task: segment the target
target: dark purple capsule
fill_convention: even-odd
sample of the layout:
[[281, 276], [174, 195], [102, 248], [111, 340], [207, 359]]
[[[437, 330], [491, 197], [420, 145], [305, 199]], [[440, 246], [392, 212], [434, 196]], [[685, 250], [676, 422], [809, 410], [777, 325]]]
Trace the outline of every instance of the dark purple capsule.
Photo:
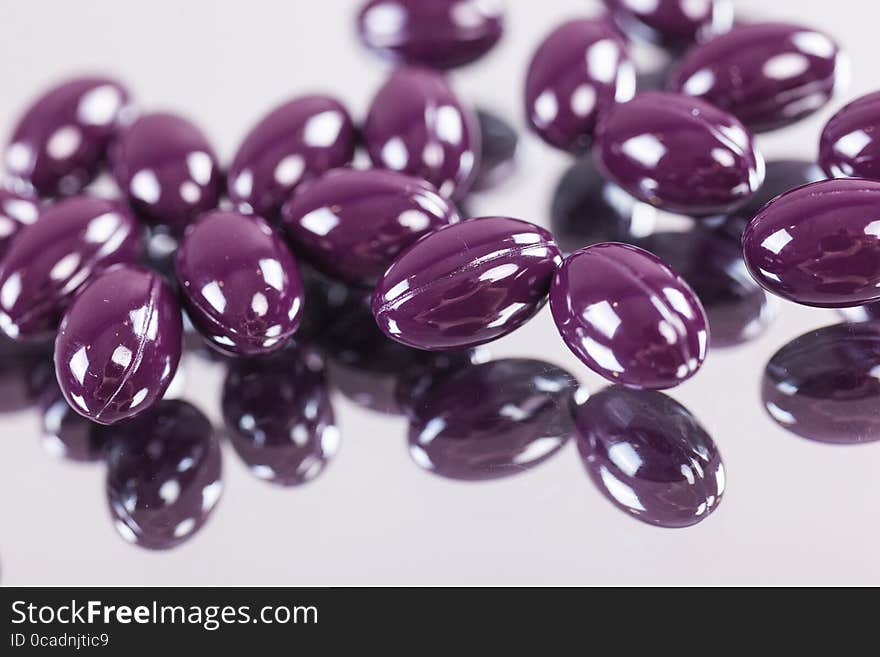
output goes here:
[[525, 359], [506, 359], [463, 368], [431, 388], [414, 411], [409, 428], [409, 448], [412, 459], [421, 467], [436, 475], [459, 480], [489, 480], [519, 474], [541, 463], [559, 451], [573, 433], [569, 405], [578, 386], [574, 377], [563, 369], [542, 361]]
[[718, 449], [711, 437], [688, 409], [664, 394], [654, 391], [631, 390], [620, 386], [612, 386], [596, 393], [574, 411], [578, 448], [588, 474], [602, 493], [621, 510], [646, 523], [667, 528], [683, 528], [702, 521], [718, 508], [726, 485], [725, 469]]
[[516, 166], [516, 161], [519, 144], [519, 137], [514, 127], [499, 116], [484, 110], [477, 110], [477, 119], [480, 127], [481, 143], [481, 160], [470, 192], [480, 192], [489, 190], [501, 184], [511, 176]]
[[547, 36], [533, 56], [527, 73], [525, 89], [525, 109], [527, 118], [533, 130], [548, 144], [569, 152], [582, 152], [589, 148], [599, 117], [617, 102], [626, 102], [635, 94], [635, 70], [627, 54], [626, 45], [614, 27], [604, 20], [577, 19], [564, 23]]
[[301, 322], [304, 290], [295, 260], [282, 239], [263, 218], [230, 211], [215, 211], [202, 216], [187, 229], [177, 253], [176, 271], [188, 315], [196, 328], [218, 351], [233, 355], [253, 355], [277, 351], [292, 336]]
[[770, 360], [765, 369], [762, 384], [762, 400], [769, 415], [786, 430], [808, 439], [826, 443], [851, 444], [880, 440], [880, 415], [876, 412], [880, 404], [880, 379], [876, 376], [880, 365], [880, 322], [869, 321], [864, 323], [828, 326], [804, 334], [782, 347]]
[[0, 413], [11, 413], [21, 411], [40, 403], [54, 384], [55, 373], [52, 364], [51, 347], [43, 344], [31, 345], [14, 342], [0, 333]]
[[293, 99], [274, 109], [254, 126], [241, 143], [228, 171], [228, 195], [240, 211], [274, 219], [283, 202], [301, 182], [320, 175], [327, 170], [344, 166], [350, 163], [354, 155], [357, 136], [351, 117], [345, 107], [333, 97], [314, 95]]
[[54, 393], [42, 409], [42, 444], [49, 453], [75, 462], [99, 462], [105, 455], [108, 435], [105, 427], [89, 420], [73, 410], [55, 385]]
[[819, 162], [828, 177], [857, 177], [880, 180], [880, 92], [875, 92], [864, 96], [850, 103], [836, 113], [825, 126], [820, 141]]
[[731, 29], [733, 22], [733, 6], [730, 0], [604, 0], [612, 19], [628, 35], [647, 40], [678, 51], [698, 41], [712, 38]]
[[483, 56], [493, 48], [502, 36], [504, 25], [504, 8], [499, 0], [369, 0], [358, 15], [358, 30], [360, 39], [367, 48], [394, 62], [446, 70], [470, 64]]
[[100, 424], [113, 424], [143, 412], [161, 399], [176, 373], [182, 349], [182, 333], [181, 312], [173, 292], [158, 273], [136, 265], [119, 265], [99, 275], [79, 293], [65, 315], [56, 338], [54, 358], [58, 383], [69, 405], [82, 415]]
[[120, 128], [120, 116], [124, 114], [129, 102], [128, 91], [118, 82], [106, 77], [86, 77], [69, 80], [49, 89], [28, 108], [14, 129], [5, 152], [6, 169], [15, 182], [43, 196], [69, 195], [78, 193], [96, 176], [104, 161], [108, 144]]
[[708, 319], [698, 297], [683, 279], [653, 254], [633, 246], [616, 243], [604, 243], [585, 248], [570, 255], [557, 270], [550, 293], [550, 306], [557, 327], [567, 346], [592, 370], [611, 381], [633, 387], [658, 389], [675, 386], [694, 375], [705, 360], [709, 339]]
[[64, 200], [42, 212], [40, 220], [20, 231], [0, 262], [0, 327], [9, 337], [19, 340], [46, 340], [53, 336], [63, 313], [78, 289], [97, 273], [113, 264], [137, 261], [141, 247], [141, 228], [125, 206], [115, 202], [86, 196], [80, 196]]
[[185, 117], [168, 113], [153, 113], [144, 115], [123, 130], [111, 148], [111, 161], [115, 180], [138, 215], [150, 225], [165, 227], [178, 236], [196, 216], [217, 206], [223, 186], [223, 180], [214, 151], [203, 132]]
[[297, 190], [282, 209], [282, 223], [284, 231], [295, 252], [324, 274], [357, 285], [373, 286], [401, 252], [421, 237], [442, 227], [460, 221], [456, 210], [426, 181], [392, 171], [341, 169], [331, 171]]
[[671, 93], [647, 92], [638, 95], [631, 101], [612, 108], [598, 127], [594, 154], [601, 169], [615, 182], [637, 198], [665, 210], [693, 215], [708, 215], [731, 211], [748, 200], [762, 184], [765, 173], [764, 161], [755, 144], [752, 136], [735, 117], [701, 100]]
[[880, 182], [860, 179], [832, 179], [809, 184], [782, 194], [763, 208], [745, 230], [742, 241], [745, 260], [753, 277], [767, 290], [791, 301], [809, 306], [830, 307], [855, 306], [880, 299]]
[[736, 116], [754, 132], [765, 132], [791, 124], [811, 114], [825, 105], [848, 81], [848, 65], [844, 54], [831, 38], [811, 28], [781, 23], [756, 23], [737, 26], [729, 32], [691, 49], [677, 67], [670, 79], [669, 89], [691, 96], [698, 97]]
[[340, 436], [336, 426], [329, 392], [325, 382], [321, 359], [315, 354], [307, 354], [293, 348], [268, 357], [230, 361], [223, 389], [222, 410], [230, 441], [236, 452], [256, 477], [284, 486], [299, 485], [311, 481], [321, 473], [338, 449]]
[[479, 125], [473, 110], [460, 102], [447, 81], [441, 74], [426, 69], [404, 68], [393, 72], [374, 98], [362, 130], [364, 141], [374, 166], [410, 174], [422, 178], [433, 184], [444, 197], [462, 198], [470, 188], [480, 163], [480, 140]]
[[23, 228], [34, 223], [38, 218], [40, 211], [39, 200], [29, 196], [16, 193], [0, 187], [0, 259], [6, 253], [13, 239], [19, 232]]
[[116, 530], [127, 541], [144, 548], [159, 550], [172, 548], [192, 538], [203, 526], [218, 502], [223, 488], [221, 477], [222, 465], [220, 448], [209, 420], [196, 408], [182, 401], [164, 400], [144, 415], [112, 429], [108, 454], [108, 469], [106, 483], [107, 498]]
[[526, 322], [544, 305], [554, 270], [561, 261], [560, 251], [546, 230], [524, 221], [502, 217], [485, 217], [449, 226], [427, 236], [404, 251], [377, 285], [372, 302], [373, 313], [381, 330], [391, 338], [412, 347], [429, 350], [461, 349], [489, 342], [511, 332]]

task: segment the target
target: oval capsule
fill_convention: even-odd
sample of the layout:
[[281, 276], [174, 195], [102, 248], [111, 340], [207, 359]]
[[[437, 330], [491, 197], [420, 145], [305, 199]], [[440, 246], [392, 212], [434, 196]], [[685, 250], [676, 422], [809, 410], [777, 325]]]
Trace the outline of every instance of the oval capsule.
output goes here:
[[11, 244], [13, 239], [19, 232], [23, 228], [34, 223], [38, 218], [40, 211], [39, 200], [30, 196], [17, 193], [0, 187], [0, 259], [5, 254]]
[[262, 217], [221, 210], [203, 215], [187, 229], [176, 256], [175, 269], [188, 315], [196, 329], [219, 351], [234, 355], [251, 355], [271, 352], [280, 349], [301, 323], [304, 288], [295, 260], [283, 240]]
[[442, 227], [459, 221], [458, 214], [448, 201], [441, 197], [430, 183], [392, 171], [341, 169], [332, 171], [299, 189], [284, 206], [282, 212], [282, 226], [295, 251], [326, 275], [354, 284], [374, 285], [402, 250], [423, 236]]
[[274, 109], [257, 123], [243, 140], [234, 157], [228, 173], [228, 195], [239, 211], [274, 219], [284, 201], [301, 182], [317, 176], [328, 170], [349, 164], [354, 156], [357, 135], [351, 118], [345, 107], [336, 99], [328, 96], [312, 95], [294, 99]]
[[594, 371], [609, 380], [633, 387], [658, 389], [675, 386], [694, 375], [705, 360], [709, 337], [708, 319], [698, 297], [683, 279], [655, 255], [636, 247], [618, 243], [604, 243], [582, 249], [567, 257], [556, 273], [550, 293], [550, 307], [558, 330], [569, 349]]
[[824, 127], [820, 141], [819, 162], [828, 177], [857, 177], [880, 180], [880, 91], [862, 97], [850, 103], [837, 112]]
[[611, 179], [635, 197], [662, 209], [696, 216], [727, 212], [746, 202], [762, 184], [765, 173], [764, 161], [755, 144], [753, 137], [735, 117], [699, 99], [666, 92], [645, 92], [607, 112], [597, 129], [595, 155], [597, 163]]
[[742, 240], [744, 256], [751, 274], [765, 289], [791, 301], [809, 306], [830, 307], [854, 306], [880, 299], [880, 222], [877, 211], [880, 200], [880, 182], [861, 179], [835, 179], [816, 182], [786, 192], [765, 206], [745, 229]]
[[120, 128], [120, 119], [129, 104], [129, 93], [118, 81], [104, 77], [84, 77], [65, 81], [46, 91], [26, 110], [14, 129], [5, 152], [5, 167], [14, 181], [42, 196], [70, 195], [78, 193], [96, 176], [104, 162], [108, 145]]
[[217, 207], [223, 183], [215, 153], [204, 133], [186, 117], [168, 113], [153, 113], [144, 115], [122, 131], [110, 150], [110, 156], [114, 178], [137, 214], [150, 225], [167, 227], [173, 233], [179, 235], [190, 221], [203, 212]]
[[158, 273], [136, 265], [118, 265], [99, 275], [79, 293], [64, 316], [55, 344], [54, 360], [58, 383], [69, 405], [82, 415], [100, 424], [113, 424], [143, 412], [162, 397], [176, 373], [182, 349], [182, 322], [180, 309], [174, 294]]
[[733, 6], [730, 0], [622, 0], [603, 0], [612, 19], [626, 34], [666, 46], [674, 50], [680, 50], [699, 40], [706, 40], [730, 30], [733, 24]]
[[627, 54], [626, 45], [614, 27], [604, 20], [577, 19], [564, 23], [548, 35], [535, 52], [528, 69], [525, 87], [525, 112], [531, 127], [545, 142], [559, 149], [574, 152], [584, 152], [590, 145], [599, 116], [615, 103], [629, 101], [635, 93], [635, 69]]
[[414, 68], [403, 68], [392, 73], [373, 99], [368, 115], [363, 126], [363, 138], [374, 166], [402, 172], [422, 178], [433, 184], [445, 197], [462, 198], [470, 188], [478, 168], [480, 140], [479, 127], [474, 111], [461, 103], [444, 77], [440, 74], [426, 69]]
[[66, 199], [44, 210], [39, 221], [22, 229], [0, 262], [0, 327], [10, 338], [40, 340], [52, 337], [63, 313], [76, 291], [97, 272], [113, 264], [137, 261], [141, 248], [141, 227], [123, 204], [86, 196], [79, 196]]
[[741, 24], [729, 32], [695, 47], [688, 52], [670, 78], [669, 89], [705, 100], [736, 116], [755, 133], [774, 130], [804, 118], [824, 106], [848, 81], [848, 64], [838, 45], [828, 36], [811, 28], [781, 23]]
[[381, 330], [392, 339], [412, 347], [428, 350], [447, 350], [479, 345], [506, 335], [526, 322], [544, 305], [554, 270], [561, 260], [558, 248], [546, 230], [524, 221], [502, 217], [485, 217], [449, 226], [427, 236], [404, 251], [376, 286], [372, 301], [373, 314]]

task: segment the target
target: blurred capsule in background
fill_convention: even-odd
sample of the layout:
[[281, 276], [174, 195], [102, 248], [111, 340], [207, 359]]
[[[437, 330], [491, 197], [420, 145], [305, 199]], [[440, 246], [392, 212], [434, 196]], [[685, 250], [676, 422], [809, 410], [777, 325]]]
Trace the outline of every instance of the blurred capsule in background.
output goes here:
[[0, 187], [0, 259], [6, 253], [13, 239], [21, 229], [34, 223], [38, 218], [40, 211], [40, 200], [27, 194], [22, 194]]
[[824, 443], [851, 444], [880, 440], [880, 377], [880, 321], [828, 326], [804, 334], [788, 343], [775, 353], [765, 367], [761, 388], [763, 403], [768, 413], [780, 426], [799, 436]]
[[487, 191], [500, 185], [510, 178], [516, 168], [519, 143], [519, 136], [515, 128], [502, 117], [483, 109], [477, 109], [476, 113], [480, 128], [481, 140], [481, 159], [470, 192], [480, 192]]
[[411, 417], [409, 433], [409, 451], [415, 463], [433, 474], [460, 480], [486, 480], [515, 475], [541, 463], [557, 452], [572, 435], [572, 426], [569, 405], [577, 387], [575, 378], [563, 369], [542, 361], [526, 359], [504, 359], [463, 368], [427, 390]]
[[828, 122], [824, 128], [820, 140], [819, 161], [826, 174], [830, 177], [860, 177], [880, 180], [880, 91], [857, 98], [837, 112]]
[[52, 363], [52, 350], [50, 344], [27, 345], [12, 341], [4, 335], [0, 333], [0, 413], [13, 413], [27, 409], [40, 402], [46, 393], [55, 383], [54, 367]]
[[578, 448], [587, 472], [600, 491], [621, 510], [646, 523], [662, 527], [677, 528], [693, 525], [705, 519], [718, 507], [725, 489], [725, 469], [718, 449], [711, 437], [689, 410], [671, 398], [659, 392], [634, 390], [617, 385], [599, 391], [574, 409]]
[[189, 539], [200, 530], [213, 510], [222, 492], [220, 448], [209, 420], [196, 408], [186, 402], [163, 400], [146, 414], [110, 429], [108, 449], [106, 491], [112, 519], [119, 534], [127, 541], [148, 549], [170, 549]]
[[42, 444], [46, 451], [55, 456], [78, 462], [96, 462], [103, 459], [106, 452], [108, 433], [105, 427], [91, 421], [72, 409], [63, 396], [57, 385], [53, 380], [52, 389], [42, 409]]
[[733, 3], [729, 0], [604, 0], [609, 12], [609, 16], [626, 35], [656, 43], [675, 51], [680, 51], [701, 40], [707, 40], [730, 30], [733, 25]]

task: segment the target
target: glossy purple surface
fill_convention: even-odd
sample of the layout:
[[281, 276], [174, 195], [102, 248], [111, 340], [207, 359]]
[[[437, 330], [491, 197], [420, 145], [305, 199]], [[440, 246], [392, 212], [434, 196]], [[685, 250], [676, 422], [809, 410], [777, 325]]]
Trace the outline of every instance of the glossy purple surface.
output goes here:
[[578, 448], [588, 474], [602, 493], [621, 510], [644, 522], [661, 527], [676, 528], [691, 526], [703, 520], [717, 509], [725, 489], [725, 469], [718, 449], [711, 437], [689, 410], [671, 398], [659, 392], [633, 390], [613, 385], [596, 393], [574, 411]]
[[699, 99], [665, 92], [644, 92], [627, 103], [616, 106], [607, 113], [597, 129], [594, 154], [601, 169], [615, 182], [637, 198], [663, 209], [684, 214], [703, 215], [727, 212], [746, 202], [760, 186], [764, 177], [764, 161], [756, 147], [752, 136], [735, 117]]
[[525, 86], [525, 110], [530, 126], [548, 144], [567, 151], [582, 152], [589, 147], [599, 117], [615, 103], [629, 101], [635, 93], [635, 70], [627, 54], [626, 45], [615, 29], [605, 20], [577, 19], [564, 23], [548, 35], [535, 52], [528, 69]]
[[842, 324], [824, 327], [804, 334], [785, 345], [767, 362], [761, 387], [763, 403], [769, 415], [784, 428], [802, 437], [826, 443], [851, 444], [880, 440], [880, 417], [877, 412], [880, 402], [880, 379], [876, 376], [880, 362], [880, 322], [870, 321], [857, 324]]
[[202, 216], [187, 229], [177, 253], [175, 268], [188, 315], [194, 325], [213, 347], [224, 353], [242, 355], [254, 355], [278, 350], [293, 335], [301, 321], [304, 290], [295, 260], [280, 236], [263, 218], [230, 211], [215, 211]]
[[365, 46], [393, 62], [442, 69], [451, 69], [471, 63], [480, 58], [493, 48], [502, 36], [504, 24], [504, 7], [500, 0], [369, 0], [358, 14], [358, 31], [360, 39]]
[[428, 390], [414, 411], [409, 430], [409, 448], [412, 459], [421, 467], [436, 475], [463, 480], [487, 480], [519, 474], [544, 461], [558, 451], [572, 435], [573, 429], [568, 406], [578, 385], [573, 376], [560, 368], [542, 361], [525, 359], [505, 359], [464, 368]]
[[834, 115], [825, 126], [820, 139], [819, 162], [828, 177], [859, 177], [880, 180], [880, 92], [875, 92], [861, 97], [845, 106]]
[[604, 243], [579, 250], [567, 258], [556, 272], [550, 293], [551, 310], [559, 332], [568, 347], [592, 370], [611, 381], [634, 387], [659, 389], [675, 386], [694, 375], [704, 361], [709, 341], [708, 320], [699, 299], [686, 282], [653, 254], [633, 246], [617, 243]]
[[645, 39], [675, 49], [681, 49], [699, 40], [708, 39], [730, 30], [733, 24], [733, 8], [731, 0], [656, 0], [652, 1], [638, 0], [603, 0], [611, 17], [624, 32], [632, 36]]
[[38, 218], [40, 211], [40, 204], [39, 200], [31, 196], [17, 193], [4, 188], [0, 187], [0, 259], [6, 253], [13, 239], [23, 227], [33, 224]]
[[423, 236], [442, 227], [459, 221], [458, 214], [448, 201], [441, 197], [432, 185], [420, 179], [387, 170], [366, 170], [340, 169], [332, 171], [298, 189], [282, 209], [282, 224], [285, 234], [295, 251], [322, 273], [347, 282], [366, 286], [375, 284], [402, 251]]
[[63, 313], [76, 291], [96, 273], [116, 263], [133, 262], [139, 257], [141, 245], [141, 228], [127, 209], [120, 203], [86, 196], [79, 196], [62, 201], [43, 211], [39, 221], [21, 231], [0, 262], [0, 328], [13, 339], [47, 340], [53, 336]]
[[187, 118], [171, 113], [153, 113], [144, 115], [122, 131], [109, 151], [115, 180], [140, 218], [150, 224], [167, 227], [174, 234], [181, 234], [188, 223], [201, 213], [217, 206], [223, 186], [223, 180], [214, 151], [204, 133]]
[[323, 366], [319, 357], [296, 350], [285, 350], [272, 356], [254, 359], [240, 359], [230, 362], [222, 393], [222, 410], [230, 442], [238, 455], [256, 477], [284, 486], [299, 485], [311, 481], [322, 472], [339, 447], [339, 432], [336, 426], [329, 392], [324, 379]]
[[480, 141], [479, 126], [473, 109], [462, 104], [444, 77], [427, 69], [415, 68], [403, 68], [392, 73], [374, 97], [369, 112], [362, 129], [364, 142], [374, 166], [403, 172], [425, 179], [437, 187], [442, 195], [452, 198], [461, 198], [469, 191], [480, 162]]
[[95, 177], [104, 162], [107, 146], [120, 127], [120, 117], [129, 102], [128, 92], [118, 81], [103, 77], [83, 77], [65, 81], [47, 90], [33, 102], [16, 124], [5, 151], [4, 158], [6, 169], [12, 179], [26, 189], [31, 189], [41, 196], [69, 195], [77, 193]]
[[736, 116], [754, 132], [773, 130], [792, 123], [820, 109], [848, 80], [848, 67], [839, 46], [828, 36], [811, 28], [785, 23], [755, 23], [737, 26], [731, 31], [694, 48], [687, 53], [670, 79], [669, 89], [703, 99]]
[[176, 372], [182, 349], [182, 333], [181, 312], [173, 293], [158, 273], [136, 265], [119, 265], [99, 275], [79, 293], [64, 316], [55, 343], [54, 361], [58, 383], [68, 404], [82, 415], [100, 424], [113, 424], [143, 412], [162, 398]]
[[480, 127], [481, 143], [481, 158], [470, 192], [477, 192], [487, 191], [505, 182], [513, 173], [516, 167], [516, 162], [519, 143], [519, 136], [515, 128], [503, 118], [484, 110], [477, 110], [477, 119]]
[[372, 302], [373, 313], [381, 330], [393, 339], [413, 347], [429, 350], [457, 349], [483, 344], [510, 333], [531, 318], [544, 305], [554, 270], [562, 259], [558, 248], [546, 230], [524, 221], [502, 217], [484, 217], [449, 226], [427, 236], [404, 251], [377, 285]]
[[333, 168], [345, 166], [351, 162], [355, 151], [356, 132], [348, 111], [338, 100], [330, 96], [312, 95], [293, 99], [274, 109], [259, 121], [244, 138], [229, 168], [228, 177], [228, 195], [240, 211], [255, 214], [274, 219], [283, 202], [300, 183]]
[[150, 549], [170, 549], [192, 538], [203, 526], [220, 498], [223, 487], [221, 477], [222, 465], [220, 448], [209, 420], [196, 408], [182, 401], [164, 400], [144, 415], [113, 429], [109, 448], [106, 492], [112, 518], [117, 532], [128, 542]]
[[835, 179], [808, 184], [785, 193], [764, 207], [746, 228], [742, 240], [745, 260], [753, 277], [766, 289], [789, 300], [806, 305], [825, 307], [857, 306], [880, 298], [880, 221], [876, 210], [880, 207], [880, 182], [858, 179]]

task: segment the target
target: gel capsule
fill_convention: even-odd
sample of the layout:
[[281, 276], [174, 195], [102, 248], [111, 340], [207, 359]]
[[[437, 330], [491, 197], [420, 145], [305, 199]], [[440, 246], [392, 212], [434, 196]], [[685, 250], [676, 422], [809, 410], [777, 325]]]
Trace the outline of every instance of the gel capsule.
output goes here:
[[859, 177], [880, 180], [880, 91], [862, 97], [848, 104], [834, 115], [826, 125], [821, 135], [819, 161], [826, 174], [830, 177]]
[[612, 18], [623, 31], [632, 36], [642, 38], [677, 50], [687, 46], [700, 39], [707, 39], [727, 31], [733, 26], [733, 7], [730, 0], [655, 0], [646, 2], [637, 0], [604, 0]]
[[809, 306], [832, 307], [854, 306], [880, 299], [880, 224], [877, 209], [880, 204], [880, 182], [860, 179], [833, 179], [809, 184], [782, 194], [763, 208], [746, 228], [742, 240], [745, 260], [753, 277], [766, 289], [786, 299]]
[[108, 270], [89, 283], [76, 298], [66, 313], [56, 338], [54, 358], [58, 383], [68, 404], [82, 415], [100, 424], [112, 424], [143, 412], [162, 397], [174, 377], [182, 351], [182, 323], [180, 309], [172, 291], [158, 273], [135, 265], [119, 265]]
[[709, 336], [707, 317], [698, 297], [683, 279], [653, 254], [633, 246], [616, 243], [604, 243], [582, 249], [568, 256], [556, 273], [550, 293], [551, 311], [559, 332], [566, 344], [588, 367], [608, 380], [638, 388], [667, 388], [677, 385], [695, 374], [705, 359]]
[[443, 350], [470, 347], [491, 341], [509, 333], [525, 323], [544, 305], [554, 270], [562, 258], [548, 231], [524, 221], [501, 217], [485, 217], [449, 226], [427, 236], [404, 251], [377, 285], [372, 301], [373, 313], [381, 330], [391, 338], [409, 346], [427, 350]]

